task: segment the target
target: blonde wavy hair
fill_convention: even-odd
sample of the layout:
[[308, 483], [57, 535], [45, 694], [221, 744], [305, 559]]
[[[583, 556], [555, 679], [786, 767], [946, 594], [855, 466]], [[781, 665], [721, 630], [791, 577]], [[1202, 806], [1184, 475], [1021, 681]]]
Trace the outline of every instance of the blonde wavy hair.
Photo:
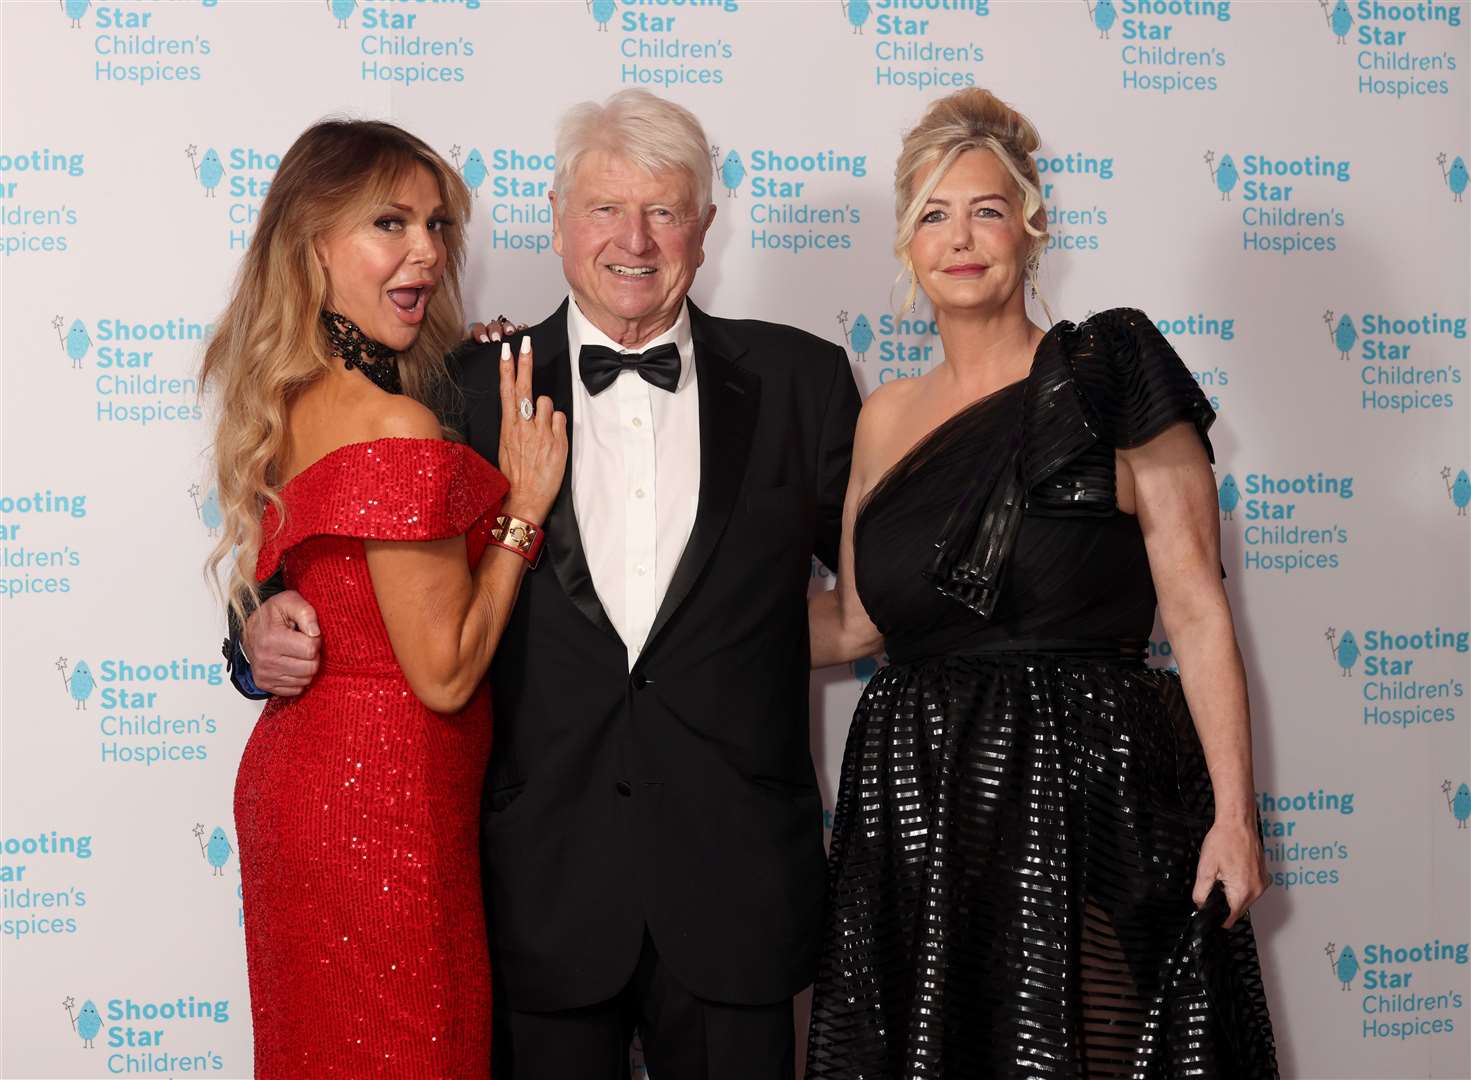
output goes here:
[[[1037, 168], [1033, 156], [1042, 141], [1036, 129], [1027, 118], [986, 89], [971, 87], [943, 97], [930, 106], [918, 124], [905, 134], [895, 172], [897, 230], [894, 250], [910, 280], [904, 307], [913, 305], [918, 286], [907, 251], [929, 200], [941, 179], [962, 154], [974, 150], [992, 151], [1014, 181], [1022, 201], [1023, 226], [1033, 241], [1028, 260], [1028, 277], [1035, 288], [1038, 262], [1048, 240], [1047, 217]], [[935, 166], [922, 185], [916, 186], [919, 175], [931, 165]]]
[[[261, 543], [261, 518], [267, 503], [283, 510], [279, 494], [287, 445], [286, 411], [294, 398], [329, 370], [328, 342], [320, 318], [327, 299], [328, 279], [316, 253], [315, 241], [338, 227], [361, 219], [388, 201], [402, 180], [417, 167], [426, 168], [436, 178], [447, 220], [442, 232], [447, 254], [442, 283], [431, 298], [416, 343], [397, 359], [404, 392], [435, 409], [443, 405], [450, 389], [443, 357], [463, 336], [460, 284], [465, 254], [464, 224], [469, 215], [470, 193], [460, 177], [427, 143], [387, 122], [331, 119], [315, 124], [300, 135], [282, 159], [263, 204], [230, 299], [203, 357], [200, 388], [216, 392], [218, 418], [212, 447], [222, 524], [220, 539], [206, 561], [206, 573], [237, 619], [243, 619], [260, 600], [253, 573]], [[220, 566], [233, 552], [235, 557], [222, 586]]]

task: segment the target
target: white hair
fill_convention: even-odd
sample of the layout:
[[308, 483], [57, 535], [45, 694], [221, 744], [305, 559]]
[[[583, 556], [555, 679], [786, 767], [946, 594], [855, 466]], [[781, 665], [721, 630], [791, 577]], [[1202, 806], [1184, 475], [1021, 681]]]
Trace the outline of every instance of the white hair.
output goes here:
[[610, 96], [604, 103], [584, 102], [569, 109], [559, 121], [556, 139], [554, 185], [561, 205], [572, 190], [572, 179], [584, 155], [600, 150], [623, 158], [652, 174], [673, 169], [685, 170], [692, 179], [701, 214], [712, 202], [713, 166], [709, 144], [699, 120], [684, 107], [640, 89], [625, 89]]

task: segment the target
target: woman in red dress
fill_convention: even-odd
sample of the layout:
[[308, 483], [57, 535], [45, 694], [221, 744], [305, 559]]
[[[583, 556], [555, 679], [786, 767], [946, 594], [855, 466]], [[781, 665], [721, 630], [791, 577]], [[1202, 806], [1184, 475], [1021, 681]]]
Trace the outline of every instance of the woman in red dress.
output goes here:
[[225, 526], [211, 566], [235, 552], [227, 597], [237, 617], [258, 598], [257, 584], [283, 568], [287, 583], [311, 603], [324, 636], [320, 671], [305, 693], [271, 700], [244, 751], [235, 792], [257, 1076], [485, 1076], [489, 1073], [490, 985], [476, 840], [481, 784], [491, 742], [491, 716], [484, 676], [564, 472], [567, 427], [548, 399], [530, 402], [531, 357], [501, 356], [502, 430], [499, 471], [461, 443], [446, 440], [434, 407], [449, 390], [442, 357], [461, 335], [459, 284], [469, 200], [463, 181], [426, 144], [388, 123], [331, 120], [307, 130], [284, 157], [264, 204], [230, 304], [206, 353], [202, 374], [221, 405], [214, 446]]

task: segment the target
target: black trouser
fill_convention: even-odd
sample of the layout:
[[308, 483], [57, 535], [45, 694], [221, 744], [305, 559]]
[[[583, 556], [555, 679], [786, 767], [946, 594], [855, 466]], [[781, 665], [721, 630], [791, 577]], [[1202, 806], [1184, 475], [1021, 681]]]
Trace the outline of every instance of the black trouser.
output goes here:
[[547, 1013], [522, 1012], [496, 1005], [492, 1075], [495, 1080], [629, 1080], [629, 1049], [635, 1032], [639, 1035], [650, 1080], [793, 1080], [795, 1075], [793, 1002], [754, 1006], [732, 1005], [700, 1000], [682, 986], [659, 957], [647, 931], [635, 973], [623, 991], [609, 1001], [577, 1009]]

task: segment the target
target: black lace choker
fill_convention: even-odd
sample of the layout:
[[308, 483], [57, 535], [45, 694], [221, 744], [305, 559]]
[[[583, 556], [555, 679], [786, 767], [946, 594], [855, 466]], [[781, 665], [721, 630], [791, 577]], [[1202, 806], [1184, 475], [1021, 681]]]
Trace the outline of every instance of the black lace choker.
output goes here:
[[329, 340], [329, 354], [343, 360], [347, 370], [358, 369], [378, 387], [389, 393], [400, 395], [403, 391], [396, 361], [397, 354], [386, 346], [367, 337], [355, 323], [340, 314], [324, 310], [320, 315]]

